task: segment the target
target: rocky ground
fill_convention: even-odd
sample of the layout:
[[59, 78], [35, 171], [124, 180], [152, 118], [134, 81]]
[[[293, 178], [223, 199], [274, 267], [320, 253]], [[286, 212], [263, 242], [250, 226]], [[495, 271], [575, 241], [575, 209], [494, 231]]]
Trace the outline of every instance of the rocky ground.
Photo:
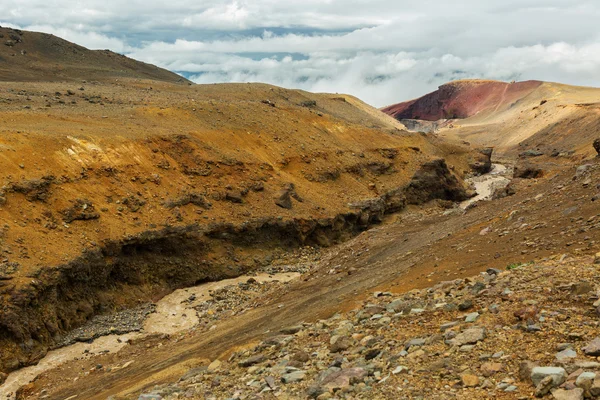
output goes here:
[[[327, 386], [325, 376], [332, 365], [340, 369], [363, 368], [360, 380], [348, 379], [348, 388], [331, 396], [357, 398], [447, 398], [449, 392], [458, 398], [528, 398], [536, 389], [531, 380], [519, 381], [520, 362], [529, 360], [543, 367], [561, 367], [570, 375], [581, 362], [596, 362], [581, 349], [597, 336], [597, 266], [593, 262], [599, 239], [600, 217], [598, 210], [600, 166], [595, 158], [578, 167], [574, 165], [557, 170], [540, 163], [544, 178], [512, 180], [508, 191], [496, 194], [495, 200], [478, 202], [462, 210], [457, 203], [437, 202], [410, 208], [345, 243], [318, 251], [308, 247], [294, 253], [275, 255], [266, 272], [302, 272], [301, 278], [287, 283], [260, 286], [247, 280], [211, 293], [210, 298], [189, 299], [190, 294], [180, 299], [193, 302], [201, 322], [189, 331], [134, 340], [118, 352], [87, 356], [44, 373], [21, 390], [19, 399], [66, 399], [75, 395], [88, 399], [137, 399], [140, 394], [168, 397], [212, 398], [253, 397], [307, 398], [310, 386]], [[460, 343], [462, 330], [479, 327], [468, 334], [486, 334], [478, 343]], [[329, 387], [310, 391], [326, 398]], [[248, 362], [257, 364], [242, 368], [238, 362], [263, 355]], [[485, 372], [485, 363], [501, 370], [495, 373]], [[595, 364], [587, 364], [583, 372], [594, 372]], [[568, 342], [578, 357], [564, 364], [572, 354]], [[566, 350], [566, 358], [558, 360], [555, 355]], [[289, 384], [280, 379], [292, 372]]]
[[142, 395], [139, 399], [271, 399], [295, 399], [306, 398], [329, 399], [404, 399], [533, 398], [578, 399], [600, 397], [600, 299], [600, 260], [567, 258], [558, 256], [530, 265], [509, 265], [506, 270], [491, 269], [475, 277], [443, 282], [432, 287], [395, 296], [388, 292], [376, 292], [357, 309], [316, 322], [292, 326], [250, 348], [236, 352], [226, 359], [212, 361], [209, 365], [190, 370], [177, 383], [159, 387]]
[[[255, 307], [262, 302], [261, 297], [281, 289], [286, 284], [276, 280], [262, 282], [251, 277], [261, 273], [273, 274], [288, 273], [306, 273], [312, 270], [316, 262], [320, 257], [319, 249], [307, 246], [294, 251], [277, 253], [273, 255], [274, 260], [267, 267], [251, 272], [247, 281], [229, 285], [213, 290], [209, 290], [210, 299], [197, 299], [195, 294], [191, 294], [185, 301], [195, 311], [200, 322], [194, 329], [209, 328], [218, 321], [241, 312], [245, 309]], [[84, 325], [71, 331], [58, 342], [57, 348], [67, 346], [76, 342], [90, 342], [99, 337], [109, 335], [120, 335], [132, 332], [139, 332], [144, 330], [144, 324], [152, 314], [156, 312], [157, 303], [144, 303], [137, 307], [94, 317]]]

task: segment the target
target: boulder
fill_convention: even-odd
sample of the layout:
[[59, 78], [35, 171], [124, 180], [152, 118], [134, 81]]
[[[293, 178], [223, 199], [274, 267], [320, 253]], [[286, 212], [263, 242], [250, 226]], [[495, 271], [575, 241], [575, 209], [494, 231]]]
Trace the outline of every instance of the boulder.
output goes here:
[[589, 344], [582, 349], [587, 356], [593, 356], [595, 357], [600, 356], [600, 337], [596, 337], [595, 339], [588, 343]]
[[473, 161], [469, 165], [472, 170], [479, 174], [485, 174], [491, 171], [492, 165], [491, 157], [493, 152], [493, 148], [488, 148], [480, 149], [479, 152]]
[[260, 354], [259, 354], [240, 361], [238, 364], [241, 367], [249, 367], [256, 364], [263, 362], [266, 359], [264, 355]]
[[305, 371], [298, 370], [300, 371], [295, 371], [285, 374], [281, 377], [281, 382], [286, 383], [292, 383], [301, 381], [304, 379], [306, 372], [305, 374]]
[[288, 190], [283, 189], [276, 193], [274, 200], [276, 205], [285, 209], [291, 209], [292, 207], [292, 203], [291, 196]]
[[334, 372], [324, 377], [324, 378], [321, 382], [321, 386], [326, 388], [332, 390], [344, 389], [348, 387], [352, 384], [362, 381], [367, 375], [367, 371], [362, 368], [347, 368], [336, 372]]
[[243, 197], [240, 191], [235, 191], [231, 190], [226, 192], [226, 200], [227, 200], [233, 203], [242, 203], [243, 201]]
[[475, 375], [471, 374], [465, 374], [461, 375], [461, 380], [464, 387], [475, 387], [479, 385], [479, 379], [480, 378]]
[[559, 386], [567, 380], [567, 374], [564, 368], [558, 367], [534, 367], [531, 373], [531, 377], [533, 384], [537, 387], [544, 378], [548, 377], [552, 377], [553, 386], [555, 387]]
[[577, 378], [575, 382], [575, 383], [578, 388], [582, 388], [584, 390], [589, 391], [591, 388], [593, 384], [596, 377], [596, 373], [592, 372], [582, 372]]
[[532, 164], [526, 163], [520, 163], [514, 166], [513, 178], [530, 179], [537, 179], [543, 177], [544, 171], [539, 167]]
[[594, 148], [598, 154], [599, 158], [600, 156], [600, 138], [594, 140], [593, 145]]
[[466, 330], [457, 335], [457, 336], [449, 341], [449, 344], [456, 346], [460, 346], [470, 344], [475, 344], [480, 341], [484, 340], [486, 335], [485, 332], [485, 328], [475, 327]]
[[487, 362], [482, 365], [480, 369], [484, 377], [489, 377], [496, 374], [496, 373], [500, 372], [504, 369], [504, 365], [500, 363], [495, 363]]
[[561, 389], [557, 389], [551, 392], [555, 400], [583, 400], [584, 398], [584, 392], [581, 388], [578, 388], [570, 390]]

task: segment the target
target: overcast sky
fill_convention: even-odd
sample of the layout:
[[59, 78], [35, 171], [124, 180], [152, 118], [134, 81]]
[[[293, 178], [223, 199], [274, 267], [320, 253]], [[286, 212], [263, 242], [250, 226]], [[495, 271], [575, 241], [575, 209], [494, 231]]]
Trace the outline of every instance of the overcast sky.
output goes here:
[[108, 49], [173, 70], [199, 83], [226, 82], [265, 82], [286, 87], [322, 92], [350, 93], [378, 107], [419, 96], [448, 81], [463, 78], [488, 78], [506, 80], [538, 79], [600, 87], [600, 5], [597, 0], [317, 0], [179, 0], [175, 1], [153, 0], [0, 0], [0, 25], [51, 33], [93, 49]]

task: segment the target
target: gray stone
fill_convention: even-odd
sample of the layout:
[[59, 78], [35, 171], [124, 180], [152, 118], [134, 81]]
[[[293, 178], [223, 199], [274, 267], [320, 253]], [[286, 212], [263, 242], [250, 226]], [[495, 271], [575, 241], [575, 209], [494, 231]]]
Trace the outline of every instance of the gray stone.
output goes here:
[[485, 328], [475, 327], [466, 330], [460, 333], [454, 338], [449, 341], [450, 345], [461, 346], [467, 344], [474, 344], [485, 339]]
[[591, 388], [596, 377], [596, 374], [593, 372], [584, 372], [578, 376], [575, 383], [577, 387], [581, 388], [585, 390], [589, 390]]
[[461, 311], [465, 311], [473, 307], [473, 302], [470, 300], [466, 300], [458, 305], [458, 309]]
[[533, 384], [537, 387], [542, 380], [548, 376], [552, 377], [554, 387], [558, 386], [565, 382], [567, 377], [567, 374], [564, 368], [558, 367], [534, 367], [531, 373], [531, 377]]
[[295, 371], [285, 374], [281, 377], [281, 381], [284, 383], [290, 383], [302, 381], [304, 379], [306, 372], [305, 374], [305, 371], [298, 370], [300, 371]]
[[241, 367], [249, 367], [256, 364], [263, 362], [265, 359], [264, 355], [260, 354], [259, 355], [253, 356], [246, 359], [240, 361], [238, 364]]
[[406, 305], [406, 304], [403, 300], [399, 299], [393, 301], [386, 306], [386, 310], [391, 313], [395, 313], [403, 310]]
[[440, 331], [443, 332], [444, 332], [449, 329], [458, 325], [460, 323], [457, 321], [452, 321], [454, 322], [449, 322], [445, 323], [440, 326]]
[[292, 207], [292, 199], [289, 190], [284, 189], [280, 191], [275, 195], [274, 200], [275, 204], [280, 207], [286, 209], [291, 209]]
[[347, 368], [339, 371], [333, 372], [325, 376], [320, 385], [331, 390], [339, 389], [343, 389], [349, 387], [352, 383], [363, 381], [367, 375], [367, 371], [362, 368]]
[[162, 396], [161, 396], [157, 394], [141, 394], [138, 398], [138, 400], [162, 400]]
[[470, 323], [474, 322], [478, 319], [480, 315], [478, 312], [468, 314], [465, 318], [465, 322]]
[[426, 341], [426, 339], [424, 338], [417, 338], [411, 340], [406, 343], [405, 348], [406, 349], [408, 350], [411, 347], [419, 347], [425, 345]]
[[535, 392], [535, 396], [538, 397], [542, 397], [549, 393], [551, 389], [552, 389], [558, 385], [555, 385], [555, 384], [552, 376], [545, 376], [536, 386]]
[[335, 336], [331, 338], [330, 343], [330, 350], [332, 353], [336, 353], [347, 350], [352, 344], [352, 339], [346, 336]]
[[572, 359], [577, 357], [577, 354], [573, 349], [569, 348], [560, 352], [555, 355], [557, 361], [562, 362], [567, 362], [571, 360]]
[[393, 375], [396, 375], [402, 373], [407, 373], [409, 370], [410, 369], [404, 366], [397, 366], [392, 372]]

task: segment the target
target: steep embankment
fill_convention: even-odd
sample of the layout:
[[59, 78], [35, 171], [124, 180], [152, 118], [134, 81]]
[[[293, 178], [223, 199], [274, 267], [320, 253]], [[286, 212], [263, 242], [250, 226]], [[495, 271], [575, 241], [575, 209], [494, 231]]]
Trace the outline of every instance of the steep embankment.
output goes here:
[[281, 250], [308, 244], [326, 246], [344, 239], [380, 221], [384, 214], [434, 199], [461, 200], [467, 196], [462, 177], [473, 169], [485, 170], [490, 157], [433, 137], [397, 130], [397, 126], [357, 99], [331, 95], [321, 95], [251, 84], [186, 86], [158, 82], [121, 80], [113, 84], [7, 83], [0, 88], [1, 121], [0, 160], [2, 179], [0, 217], [4, 222], [1, 238], [0, 322], [1, 370], [11, 370], [37, 360], [68, 331], [95, 314], [146, 301], [180, 286], [237, 275], [267, 263]]
[[598, 136], [600, 109], [600, 89], [579, 87], [535, 81], [512, 83], [472, 80], [454, 82], [441, 86], [439, 90], [419, 99], [387, 107], [383, 111], [403, 122], [411, 130], [436, 131], [440, 136], [467, 141], [477, 145], [494, 146], [499, 154], [515, 156], [528, 150], [550, 156], [577, 154], [586, 157], [594, 154], [591, 144]]
[[0, 27], [0, 81], [61, 81], [84, 80], [103, 80], [121, 78], [130, 78], [149, 79], [170, 82], [190, 83], [186, 79], [174, 73], [153, 65], [134, 60], [108, 50], [97, 50], [93, 51], [50, 34], [26, 31]]

